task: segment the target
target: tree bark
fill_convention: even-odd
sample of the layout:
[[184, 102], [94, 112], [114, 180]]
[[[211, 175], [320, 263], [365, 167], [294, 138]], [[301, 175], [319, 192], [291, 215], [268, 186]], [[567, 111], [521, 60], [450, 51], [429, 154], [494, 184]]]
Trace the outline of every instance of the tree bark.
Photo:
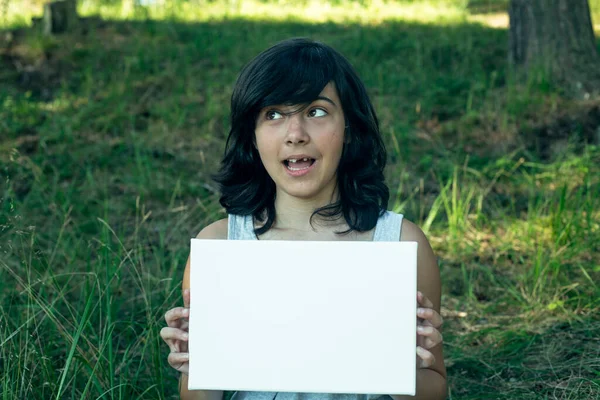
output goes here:
[[569, 93], [586, 98], [600, 93], [600, 59], [593, 30], [588, 0], [511, 0], [509, 8], [510, 26], [510, 62], [518, 69], [528, 74], [541, 71], [552, 81]]
[[76, 8], [76, 0], [62, 0], [44, 4], [43, 25], [43, 33], [48, 35], [66, 32], [73, 30], [77, 26], [78, 18]]

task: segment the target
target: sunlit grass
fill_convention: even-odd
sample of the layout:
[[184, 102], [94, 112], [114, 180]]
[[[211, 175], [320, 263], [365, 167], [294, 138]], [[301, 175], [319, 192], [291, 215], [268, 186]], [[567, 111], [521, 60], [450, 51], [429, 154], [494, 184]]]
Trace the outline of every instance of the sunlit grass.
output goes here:
[[[436, 4], [424, 2], [420, 3], [385, 2], [378, 0], [363, 2], [351, 2], [343, 1], [336, 3], [313, 0], [304, 2], [284, 1], [265, 2], [249, 0], [250, 1], [233, 1], [228, 4], [210, 3], [200, 8], [190, 3], [186, 3], [173, 7], [166, 6], [148, 7], [149, 15], [153, 18], [173, 18], [183, 21], [216, 21], [233, 17], [254, 20], [285, 21], [293, 20], [310, 23], [321, 23], [325, 22], [375, 24], [388, 20], [399, 20], [421, 22], [447, 21], [455, 20], [464, 16], [464, 11], [450, 3], [440, 3]], [[127, 17], [121, 13], [120, 18], [130, 18], [135, 16], [135, 10], [129, 10]]]
[[[183, 2], [172, 0], [147, 1], [136, 7], [133, 0], [104, 5], [95, 0], [79, 1], [79, 14], [83, 16], [97, 15], [103, 18], [122, 20], [151, 19], [163, 20], [167, 19], [185, 22], [195, 22], [216, 21], [232, 18], [243, 18], [253, 20], [284, 21], [293, 20], [310, 23], [333, 22], [337, 23], [376, 24], [388, 21], [411, 21], [415, 22], [445, 24], [460, 23], [466, 20], [481, 23], [487, 26], [503, 29], [508, 28], [508, 16], [506, 11], [497, 11], [492, 0], [476, 2], [484, 12], [488, 6], [494, 12], [474, 13], [469, 10], [467, 0], [424, 0], [420, 1], [398, 0], [369, 0], [357, 1], [343, 0], [331, 1], [303, 0], [299, 1], [287, 0], [272, 1], [250, 0]], [[29, 26], [32, 18], [41, 16], [43, 8], [43, 0], [8, 0], [0, 22], [0, 27]], [[600, 29], [600, 0], [590, 0], [595, 30]]]
[[[326, 22], [364, 24], [376, 24], [386, 21], [410, 21], [426, 23], [457, 23], [463, 21], [467, 14], [462, 1], [431, 1], [413, 2], [376, 0], [362, 1], [320, 1], [316, 0], [298, 1], [273, 1], [243, 0], [204, 2], [157, 1], [143, 6], [134, 6], [132, 1], [125, 1], [111, 5], [103, 5], [95, 1], [89, 0], [80, 2], [78, 11], [81, 16], [99, 15], [103, 18], [121, 20], [133, 20], [149, 18], [159, 20], [169, 19], [184, 22], [196, 22], [217, 21], [233, 18], [241, 18], [258, 21], [262, 20], [273, 21], [298, 21], [308, 23], [322, 23]], [[23, 8], [17, 5], [24, 0], [14, 0], [4, 20], [3, 25], [29, 24], [32, 16], [39, 16], [43, 13], [41, 4], [28, 4], [27, 12], [23, 13]]]

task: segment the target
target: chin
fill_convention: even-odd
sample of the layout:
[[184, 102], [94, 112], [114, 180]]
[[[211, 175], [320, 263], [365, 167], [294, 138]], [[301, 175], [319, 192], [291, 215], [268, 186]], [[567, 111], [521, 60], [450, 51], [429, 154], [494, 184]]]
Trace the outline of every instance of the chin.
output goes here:
[[320, 186], [308, 184], [308, 185], [288, 185], [279, 186], [280, 190], [285, 193], [289, 196], [303, 200], [318, 199], [322, 200], [324, 195], [330, 191], [330, 188], [326, 185]]
[[281, 190], [283, 191], [290, 196], [306, 200], [317, 197], [318, 193], [319, 195], [319, 190], [293, 189], [287, 190], [284, 188]]

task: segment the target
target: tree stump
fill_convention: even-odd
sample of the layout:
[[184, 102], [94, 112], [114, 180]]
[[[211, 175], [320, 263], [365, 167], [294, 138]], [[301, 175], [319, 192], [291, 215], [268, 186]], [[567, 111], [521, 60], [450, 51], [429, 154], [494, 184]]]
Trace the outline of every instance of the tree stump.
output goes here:
[[48, 35], [68, 32], [75, 29], [78, 24], [78, 18], [76, 8], [76, 0], [62, 0], [44, 4], [43, 25], [43, 34]]
[[541, 71], [549, 78], [570, 93], [582, 98], [600, 93], [600, 56], [597, 49], [592, 24], [588, 0], [511, 0], [509, 8], [510, 24], [510, 59], [513, 65], [527, 74], [536, 70]]

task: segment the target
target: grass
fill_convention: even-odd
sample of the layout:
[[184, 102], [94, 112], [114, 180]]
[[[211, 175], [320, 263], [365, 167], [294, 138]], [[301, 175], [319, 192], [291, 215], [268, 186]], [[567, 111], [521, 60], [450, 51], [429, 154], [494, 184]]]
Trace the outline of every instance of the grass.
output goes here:
[[[544, 77], [516, 86], [506, 68], [507, 32], [471, 20], [466, 2], [397, 2], [387, 16], [377, 1], [326, 6], [322, 19], [314, 19], [314, 2], [275, 8], [279, 14], [264, 18], [267, 3], [255, 2], [253, 10], [232, 1], [225, 4], [205, 2], [201, 12], [191, 4], [155, 8], [155, 20], [116, 4], [99, 8], [90, 2], [81, 3], [84, 14], [99, 10], [111, 21], [88, 26], [88, 34], [44, 38], [32, 31], [16, 32], [12, 44], [3, 48], [0, 89], [0, 383], [2, 399], [43, 398], [128, 399], [176, 398], [176, 375], [165, 362], [168, 350], [159, 337], [165, 311], [180, 302], [180, 285], [190, 239], [206, 224], [224, 216], [210, 174], [215, 171], [228, 129], [229, 96], [239, 69], [266, 46], [290, 36], [309, 36], [333, 45], [350, 59], [365, 82], [377, 110], [390, 158], [386, 175], [392, 194], [390, 207], [423, 226], [439, 258], [443, 285], [444, 340], [450, 399], [591, 399], [599, 396], [600, 273], [600, 147], [583, 143], [599, 101], [576, 103], [560, 98]], [[496, 12], [491, 2], [479, 2], [480, 9]], [[3, 26], [23, 24], [14, 19]], [[594, 16], [600, 8], [592, 1]]]

